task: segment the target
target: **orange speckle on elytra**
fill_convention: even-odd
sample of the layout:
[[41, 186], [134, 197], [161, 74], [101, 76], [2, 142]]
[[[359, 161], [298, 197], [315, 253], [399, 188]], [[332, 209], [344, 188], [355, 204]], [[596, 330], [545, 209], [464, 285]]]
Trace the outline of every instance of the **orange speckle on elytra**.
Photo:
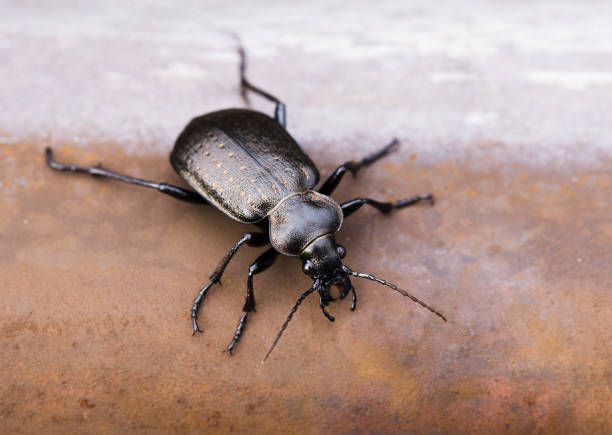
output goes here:
[[232, 176], [231, 178], [230, 176], [230, 180], [231, 182], [235, 181], [235, 177]]
[[245, 166], [241, 166], [240, 169], [241, 171], [245, 171], [246, 169], [246, 167]]
[[220, 148], [224, 148], [225, 146], [225, 144], [223, 143], [221, 143], [217, 146]]
[[256, 180], [255, 179], [251, 179], [251, 183], [254, 184], [255, 184]]
[[207, 150], [205, 153], [205, 156], [209, 156], [210, 154], [209, 150], [208, 152]]
[[222, 166], [222, 163], [218, 163], [217, 166], [219, 168], [223, 167]]
[[241, 192], [241, 196], [244, 197], [246, 196], [246, 194], [243, 190], [243, 192]]
[[228, 157], [232, 158], [234, 155], [233, 151], [232, 153], [231, 151], [228, 155]]
[[277, 156], [276, 155], [273, 159], [274, 161], [278, 161], [280, 158]]

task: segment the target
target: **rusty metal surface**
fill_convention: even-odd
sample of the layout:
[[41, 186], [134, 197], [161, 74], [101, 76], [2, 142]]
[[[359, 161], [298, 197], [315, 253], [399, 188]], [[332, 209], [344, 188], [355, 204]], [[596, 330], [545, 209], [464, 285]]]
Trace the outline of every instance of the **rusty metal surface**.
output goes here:
[[[341, 199], [365, 193], [379, 198], [386, 191], [435, 191], [439, 198], [435, 207], [418, 207], [387, 217], [365, 210], [348, 220], [338, 239], [348, 248], [347, 264], [356, 269], [369, 271], [401, 284], [445, 312], [449, 318], [448, 325], [396, 294], [367, 282], [358, 282], [359, 304], [355, 313], [349, 312], [349, 300], [332, 306], [337, 322], [325, 321], [314, 299], [303, 305], [279, 347], [266, 364], [259, 363], [293, 302], [308, 282], [297, 262], [285, 258], [256, 280], [258, 308], [233, 358], [222, 352], [240, 315], [247, 267], [256, 250], [241, 253], [227, 271], [223, 284], [206, 299], [201, 316], [204, 335], [190, 337], [189, 303], [222, 254], [244, 229], [213, 210], [182, 203], [139, 188], [50, 172], [43, 167], [41, 147], [25, 144], [2, 148], [3, 180], [0, 269], [2, 277], [2, 346], [1, 424], [6, 430], [47, 431], [198, 431], [204, 428], [222, 431], [371, 432], [449, 432], [490, 431], [603, 432], [610, 430], [612, 307], [609, 294], [612, 234], [609, 206], [612, 183], [608, 172], [585, 169], [534, 171], [520, 164], [499, 164], [482, 171], [451, 162], [425, 167], [415, 158], [402, 162], [386, 162], [341, 189]], [[134, 159], [109, 146], [89, 152], [66, 149], [57, 157], [74, 162], [113, 162], [126, 172], [177, 182], [163, 155]]]
[[[70, 0], [50, 10], [37, 3], [8, 3], [0, 16], [1, 88], [0, 139], [0, 433], [199, 433], [203, 432], [388, 433], [610, 433], [612, 429], [612, 159], [610, 122], [609, 26], [598, 26], [606, 11], [576, 4], [514, 2], [503, 10], [472, 0], [467, 8], [447, 4], [391, 2], [373, 12], [361, 1], [350, 11], [323, 1], [290, 9], [269, 1], [265, 20], [248, 7], [233, 9], [210, 1], [205, 8], [220, 27], [202, 29], [198, 3], [180, 10], [153, 2], [129, 8], [78, 6]], [[359, 157], [397, 135], [404, 144], [399, 152], [343, 183], [334, 197], [342, 201], [361, 195], [384, 200], [433, 191], [438, 196], [435, 207], [417, 206], [386, 217], [366, 208], [347, 219], [337, 239], [347, 248], [346, 265], [389, 279], [434, 305], [450, 319], [447, 324], [393, 291], [367, 281], [355, 281], [360, 301], [353, 314], [348, 300], [332, 304], [333, 325], [322, 316], [316, 299], [305, 301], [268, 362], [260, 363], [293, 303], [309, 283], [295, 259], [281, 257], [271, 269], [255, 278], [257, 308], [232, 358], [225, 352], [242, 310], [248, 266], [262, 249], [242, 250], [203, 304], [200, 316], [201, 335], [192, 338], [189, 314], [192, 300], [226, 250], [247, 229], [213, 209], [183, 203], [134, 186], [54, 172], [45, 167], [42, 152], [49, 142], [62, 162], [105, 166], [134, 176], [180, 184], [167, 161], [172, 141], [192, 115], [239, 104], [231, 42], [219, 29], [241, 28], [252, 51], [254, 83], [270, 83], [288, 104], [289, 128], [326, 176], [351, 154]], [[257, 109], [270, 108], [256, 99]]]

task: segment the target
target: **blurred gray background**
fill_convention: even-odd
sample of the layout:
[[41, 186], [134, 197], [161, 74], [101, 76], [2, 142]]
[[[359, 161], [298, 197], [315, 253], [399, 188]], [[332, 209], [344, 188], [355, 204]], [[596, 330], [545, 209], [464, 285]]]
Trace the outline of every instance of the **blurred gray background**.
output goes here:
[[[188, 119], [197, 114], [242, 103], [237, 93], [237, 58], [229, 31], [240, 33], [250, 57], [249, 73], [253, 81], [287, 100], [290, 131], [312, 150], [327, 142], [371, 149], [372, 144], [358, 140], [366, 135], [381, 143], [395, 135], [409, 140], [412, 151], [462, 155], [477, 142], [498, 141], [529, 151], [521, 157], [533, 163], [556, 158], [597, 162], [600, 151], [611, 154], [612, 60], [612, 3], [604, 1], [470, 2], [438, 1], [283, 2], [147, 1], [136, 2], [6, 1], [1, 2], [0, 27], [0, 105], [0, 140], [7, 143], [34, 137], [57, 142], [115, 141], [132, 152], [167, 151]], [[268, 103], [256, 102], [258, 108], [270, 110]], [[516, 148], [510, 148], [511, 158], [519, 158]]]

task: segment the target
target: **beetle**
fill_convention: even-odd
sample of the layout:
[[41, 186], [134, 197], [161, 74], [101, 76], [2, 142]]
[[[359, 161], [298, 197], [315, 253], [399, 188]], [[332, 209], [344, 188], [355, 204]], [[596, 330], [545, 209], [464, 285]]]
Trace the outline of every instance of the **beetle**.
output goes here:
[[313, 285], [298, 298], [264, 358], [268, 358], [301, 303], [315, 291], [319, 294], [319, 306], [327, 320], [335, 319], [325, 308], [334, 300], [329, 290], [334, 285], [340, 286], [339, 298], [352, 295], [351, 310], [355, 311], [357, 295], [349, 277], [365, 278], [389, 287], [424, 307], [445, 321], [445, 316], [429, 305], [390, 282], [365, 273], [355, 272], [342, 263], [347, 250], [336, 242], [334, 235], [341, 227], [343, 220], [366, 204], [385, 214], [425, 201], [434, 202], [433, 194], [418, 195], [397, 201], [382, 202], [368, 198], [357, 198], [340, 204], [329, 196], [348, 172], [355, 176], [362, 170], [398, 148], [400, 142], [394, 138], [388, 145], [359, 161], [348, 161], [338, 167], [316, 191], [320, 176], [317, 167], [286, 129], [286, 105], [275, 96], [253, 85], [246, 77], [246, 55], [243, 47], [238, 46], [241, 95], [248, 107], [248, 91], [252, 92], [275, 104], [274, 117], [249, 109], [236, 108], [217, 111], [194, 118], [179, 135], [169, 158], [174, 169], [193, 190], [124, 175], [98, 166], [86, 167], [58, 163], [53, 159], [51, 147], [45, 150], [46, 162], [51, 169], [108, 178], [152, 189], [184, 201], [214, 206], [229, 217], [242, 223], [255, 225], [260, 230], [244, 234], [228, 251], [195, 299], [191, 309], [193, 335], [200, 331], [197, 320], [200, 304], [212, 286], [219, 282], [228, 264], [241, 246], [255, 247], [272, 245], [248, 267], [246, 299], [235, 333], [226, 350], [231, 353], [244, 331], [249, 314], [255, 310], [253, 277], [271, 266], [279, 254], [297, 257], [302, 263], [303, 272], [313, 280]]

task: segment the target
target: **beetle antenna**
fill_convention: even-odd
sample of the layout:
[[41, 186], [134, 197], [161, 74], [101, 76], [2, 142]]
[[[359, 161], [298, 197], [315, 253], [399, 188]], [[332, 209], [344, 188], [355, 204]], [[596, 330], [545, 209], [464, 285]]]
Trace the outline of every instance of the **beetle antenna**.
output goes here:
[[404, 296], [408, 297], [412, 300], [441, 318], [446, 322], [447, 320], [445, 316], [432, 307], [406, 291], [387, 281], [376, 277], [372, 275], [356, 272], [352, 271], [347, 267], [343, 265], [342, 267], [344, 271], [350, 275], [375, 281], [381, 284], [389, 287], [398, 292]]
[[272, 345], [262, 361], [262, 363], [266, 361], [273, 350], [277, 344], [283, 333], [287, 327], [293, 316], [302, 302], [319, 287], [321, 281], [316, 280], [311, 288], [304, 292], [296, 302], [283, 325], [277, 335]]

